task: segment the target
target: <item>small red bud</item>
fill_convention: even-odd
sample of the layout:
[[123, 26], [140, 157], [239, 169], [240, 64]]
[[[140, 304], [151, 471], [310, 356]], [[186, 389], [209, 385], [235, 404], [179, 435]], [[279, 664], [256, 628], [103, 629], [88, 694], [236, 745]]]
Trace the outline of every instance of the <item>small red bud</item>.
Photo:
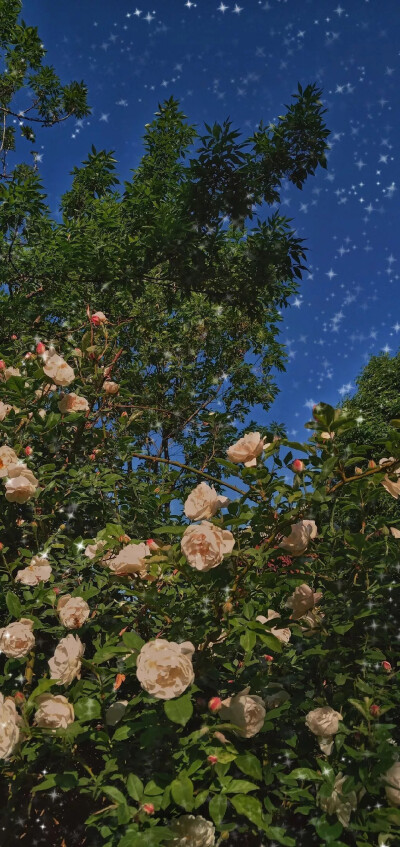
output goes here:
[[121, 415], [121, 417], [127, 417], [128, 415], [129, 414], [125, 411], [123, 411]]
[[145, 803], [144, 805], [143, 803], [142, 809], [146, 814], [151, 815], [154, 813], [154, 805], [151, 803]]
[[28, 456], [32, 455], [33, 451], [33, 448], [29, 445], [25, 447], [24, 451], [26, 456]]
[[89, 459], [93, 461], [96, 459], [96, 454], [94, 452], [89, 455]]
[[388, 661], [384, 660], [381, 664], [385, 671], [389, 672], [392, 670], [392, 666], [391, 665]]
[[14, 696], [14, 699], [17, 704], [25, 701], [25, 694], [24, 696], [23, 692], [17, 691]]
[[36, 346], [36, 350], [37, 354], [41, 355], [42, 354], [45, 352], [46, 348], [44, 344], [45, 343], [39, 342]]
[[58, 595], [60, 593], [60, 589], [57, 587], [56, 586], [53, 590], [56, 595]]
[[301, 460], [297, 459], [296, 458], [293, 462], [292, 466], [293, 470], [297, 473], [302, 472], [304, 469], [304, 464]]
[[5, 369], [6, 365], [4, 361], [4, 360], [1, 359], [0, 362], [0, 370]]
[[0, 542], [0, 551], [3, 550], [4, 546], [3, 543]]
[[13, 340], [17, 340], [17, 336], [16, 334], [12, 334], [11, 339]]
[[375, 704], [372, 704], [370, 707], [370, 714], [374, 717], [378, 717], [380, 714], [380, 709], [379, 705]]
[[219, 697], [215, 696], [215, 697], [211, 698], [208, 703], [208, 708], [209, 708], [211, 712], [216, 712], [220, 710], [222, 703], [221, 699]]
[[368, 461], [368, 468], [372, 469], [373, 468], [377, 467], [377, 466], [374, 460], [372, 460], [372, 459]]
[[215, 765], [218, 761], [218, 757], [214, 755], [210, 755], [207, 757], [207, 761], [212, 765]]
[[265, 656], [264, 654], [264, 659], [269, 662], [273, 662], [274, 661], [273, 656], [266, 654]]

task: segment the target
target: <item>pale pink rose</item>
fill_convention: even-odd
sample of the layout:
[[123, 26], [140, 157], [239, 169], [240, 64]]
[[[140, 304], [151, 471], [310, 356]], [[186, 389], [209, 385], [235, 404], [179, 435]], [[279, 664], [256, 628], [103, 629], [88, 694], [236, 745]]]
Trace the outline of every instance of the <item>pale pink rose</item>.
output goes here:
[[28, 654], [35, 644], [35, 638], [32, 631], [33, 627], [33, 621], [22, 617], [20, 620], [12, 623], [0, 629], [0, 651], [10, 658], [21, 658]]
[[[398, 499], [400, 492], [400, 480], [394, 481], [391, 480], [387, 474], [381, 483], [386, 490], [396, 499]], [[391, 461], [397, 461], [392, 457], [388, 458], [383, 458], [379, 461], [379, 465]], [[398, 478], [400, 475], [400, 467], [395, 470], [391, 471], [391, 475], [396, 475]]]
[[96, 311], [92, 316], [92, 322], [96, 325], [107, 323], [108, 321], [104, 313], [100, 311]]
[[23, 473], [17, 473], [17, 471], [20, 467], [20, 465], [11, 465], [12, 471], [8, 468], [8, 473], [10, 477], [5, 484], [6, 494], [6, 499], [10, 502], [15, 502], [22, 504], [31, 499], [35, 492], [38, 485], [38, 481], [30, 470], [26, 468]]
[[4, 698], [3, 694], [0, 693], [0, 759], [8, 760], [18, 745], [21, 736], [20, 727], [22, 720], [16, 709], [15, 703], [13, 698], [9, 697]]
[[291, 526], [291, 531], [289, 536], [283, 538], [279, 545], [281, 547], [289, 552], [291, 556], [298, 556], [303, 555], [306, 550], [311, 539], [314, 539], [317, 535], [317, 527], [314, 520], [302, 520]]
[[214, 487], [210, 487], [207, 483], [201, 482], [191, 493], [185, 501], [184, 508], [185, 515], [191, 520], [195, 520], [206, 519], [214, 516], [218, 510], [227, 506], [230, 501], [227, 497], [218, 495]]
[[58, 685], [68, 685], [76, 678], [80, 679], [81, 673], [81, 661], [85, 648], [79, 637], [70, 634], [60, 640], [53, 657], [48, 661], [51, 678], [57, 680]]
[[331, 753], [333, 745], [333, 736], [338, 732], [339, 726], [339, 721], [343, 720], [341, 714], [328, 706], [324, 706], [311, 711], [306, 716], [305, 721], [311, 732], [317, 736], [319, 744], [321, 750], [328, 755]]
[[235, 543], [235, 539], [231, 532], [220, 528], [207, 521], [203, 520], [201, 523], [187, 527], [181, 539], [181, 548], [183, 553], [186, 557], [190, 566], [201, 571], [208, 571], [221, 563], [223, 559], [224, 555], [231, 553]]
[[48, 693], [44, 693], [37, 698], [36, 702], [39, 707], [36, 712], [34, 722], [38, 727], [53, 729], [64, 729], [74, 721], [74, 709], [72, 704], [62, 695], [53, 695]]
[[106, 711], [105, 716], [107, 725], [114, 726], [121, 720], [125, 713], [128, 702], [127, 700], [118, 700], [111, 705]]
[[90, 608], [86, 601], [80, 597], [72, 597], [68, 594], [59, 598], [57, 606], [57, 612], [59, 613], [60, 621], [65, 627], [72, 629], [78, 628], [82, 626], [88, 618], [90, 613]]
[[42, 581], [47, 581], [52, 573], [52, 569], [45, 557], [34, 556], [31, 561], [29, 566], [23, 569], [18, 570], [15, 579], [16, 582], [20, 582], [25, 585], [34, 586], [38, 585]]
[[340, 772], [336, 776], [332, 792], [329, 797], [323, 797], [319, 796], [319, 804], [323, 811], [328, 812], [329, 815], [335, 814], [344, 828], [349, 826], [351, 814], [357, 807], [357, 796], [355, 791], [351, 791], [343, 795], [342, 790], [343, 785], [347, 777]]
[[63, 414], [74, 412], [85, 412], [89, 410], [89, 404], [86, 398], [83, 397], [74, 393], [65, 394], [58, 404], [59, 411]]
[[173, 834], [172, 840], [167, 842], [169, 847], [214, 847], [215, 843], [215, 828], [213, 824], [200, 815], [195, 816], [187, 814], [179, 817], [168, 824]]
[[390, 531], [394, 538], [400, 538], [400, 530], [394, 527], [390, 527]]
[[295, 591], [288, 599], [285, 607], [293, 609], [292, 617], [295, 621], [300, 618], [312, 609], [321, 600], [323, 596], [321, 592], [314, 592], [312, 588], [305, 584], [296, 587]]
[[60, 357], [53, 349], [44, 357], [45, 363], [43, 367], [44, 373], [58, 386], [64, 387], [69, 385], [75, 378], [74, 370], [68, 365], [62, 357]]
[[179, 696], [194, 682], [194, 673], [192, 663], [192, 655], [195, 649], [191, 642], [178, 643], [156, 638], [147, 643], [142, 647], [138, 656], [136, 674], [141, 685], [150, 695], [159, 699], [169, 700]]
[[0, 448], [0, 478], [6, 477], [8, 474], [8, 466], [18, 463], [18, 457], [12, 448], [5, 445]]
[[326, 439], [330, 439], [330, 440], [334, 439], [335, 435], [335, 434], [333, 431], [332, 433], [326, 432], [321, 432], [320, 435], [321, 438]]
[[3, 421], [9, 412], [13, 407], [11, 405], [3, 403], [4, 402], [0, 401], [0, 421]]
[[16, 368], [10, 366], [1, 371], [1, 376], [4, 381], [7, 381], [10, 377], [15, 376], [21, 376], [20, 369]]
[[100, 540], [100, 541], [87, 545], [84, 552], [86, 556], [90, 559], [94, 559], [97, 553], [105, 546], [105, 542], [104, 540]]
[[393, 806], [400, 806], [400, 761], [396, 761], [385, 774], [383, 778], [386, 783], [385, 787], [385, 791], [387, 799]]
[[249, 695], [250, 688], [248, 686], [240, 693], [234, 696], [226, 698], [222, 702], [219, 714], [223, 721], [228, 721], [236, 725], [235, 733], [241, 737], [246, 738], [252, 737], [260, 731], [263, 725], [266, 712], [263, 699], [256, 695]]
[[36, 488], [38, 487], [39, 483], [31, 470], [27, 466], [24, 462], [18, 460], [17, 463], [9, 465], [7, 471], [7, 477], [10, 479], [16, 478], [22, 476], [26, 479]]
[[[291, 637], [291, 632], [289, 628], [279, 629], [274, 627], [269, 630], [277, 639], [283, 643], [288, 643]], [[276, 618], [280, 618], [280, 614], [273, 610], [268, 609], [268, 616], [267, 618], [261, 615], [256, 617], [256, 621], [264, 624], [271, 620]]]
[[137, 544], [131, 543], [124, 547], [116, 556], [104, 562], [112, 572], [119, 576], [132, 575], [144, 578], [147, 574], [147, 567], [146, 558], [151, 556], [149, 548], [144, 542]]
[[108, 395], [116, 395], [119, 391], [119, 384], [116, 383], [110, 380], [106, 380], [103, 384], [103, 391]]
[[257, 462], [256, 459], [264, 450], [269, 448], [270, 444], [265, 444], [265, 438], [261, 437], [260, 432], [250, 432], [252, 433], [247, 433], [226, 451], [229, 460], [235, 463], [244, 463], [245, 467], [249, 467], [256, 466]]

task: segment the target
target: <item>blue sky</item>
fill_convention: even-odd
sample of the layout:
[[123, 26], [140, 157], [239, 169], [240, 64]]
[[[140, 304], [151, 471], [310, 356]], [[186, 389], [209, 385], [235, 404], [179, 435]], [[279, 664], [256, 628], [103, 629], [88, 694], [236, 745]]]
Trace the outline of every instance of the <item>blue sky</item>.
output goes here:
[[[305, 441], [310, 433], [304, 429], [312, 404], [322, 400], [334, 405], [346, 394], [355, 390], [355, 379], [371, 355], [384, 351], [393, 356], [397, 352], [400, 336], [399, 259], [397, 228], [399, 209], [398, 137], [400, 126], [398, 106], [400, 9], [397, 0], [266, 0], [242, 0], [238, 3], [209, 0], [164, 0], [136, 5], [126, 0], [70, 0], [65, 5], [48, 0], [29, 0], [23, 15], [27, 23], [36, 25], [48, 51], [47, 61], [55, 66], [63, 81], [83, 78], [89, 87], [90, 117], [41, 132], [36, 143], [42, 173], [51, 208], [56, 211], [61, 195], [70, 185], [69, 172], [85, 158], [91, 145], [115, 151], [120, 179], [126, 179], [141, 160], [144, 125], [152, 120], [158, 104], [173, 95], [200, 133], [205, 133], [204, 123], [222, 122], [227, 116], [246, 138], [262, 120], [267, 123], [283, 113], [298, 85], [316, 82], [322, 89], [327, 123], [331, 131], [328, 170], [311, 177], [302, 192], [287, 186], [282, 190], [281, 212], [292, 218], [299, 236], [307, 239], [309, 272], [305, 272], [299, 294], [282, 314], [281, 340], [286, 343], [289, 356], [286, 373], [275, 376], [281, 392], [268, 414], [255, 412], [263, 426], [273, 419], [286, 424], [290, 438]], [[272, 208], [265, 207], [259, 215], [265, 218]]]

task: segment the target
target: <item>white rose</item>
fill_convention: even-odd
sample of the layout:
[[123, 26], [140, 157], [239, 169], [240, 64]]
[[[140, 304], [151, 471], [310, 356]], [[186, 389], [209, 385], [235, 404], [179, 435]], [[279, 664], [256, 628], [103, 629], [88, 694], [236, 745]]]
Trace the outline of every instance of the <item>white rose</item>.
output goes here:
[[357, 807], [357, 796], [355, 791], [351, 791], [345, 795], [342, 794], [342, 787], [346, 777], [340, 772], [336, 777], [331, 795], [328, 798], [319, 796], [319, 804], [323, 811], [328, 812], [328, 814], [335, 814], [340, 822], [344, 827], [348, 827], [350, 820], [351, 814]]
[[214, 516], [218, 510], [228, 505], [230, 501], [227, 497], [218, 495], [214, 487], [210, 487], [207, 483], [203, 482], [197, 485], [185, 501], [184, 508], [185, 515], [191, 520], [195, 520], [206, 519]]
[[173, 840], [168, 842], [169, 847], [214, 847], [215, 843], [215, 828], [212, 823], [201, 816], [183, 815], [170, 823], [169, 827], [173, 833]]
[[259, 432], [253, 432], [251, 433], [247, 433], [226, 451], [229, 460], [235, 463], [244, 463], [245, 467], [249, 467], [256, 466], [257, 462], [256, 459], [264, 450], [269, 448], [270, 444], [265, 444], [265, 439], [261, 437]]
[[45, 693], [37, 697], [36, 703], [40, 706], [35, 713], [34, 723], [39, 727], [55, 729], [64, 729], [74, 721], [74, 709], [72, 704], [62, 695], [53, 695]]
[[312, 588], [305, 584], [296, 587], [294, 593], [290, 596], [286, 602], [286, 607], [293, 609], [292, 617], [295, 621], [300, 618], [312, 609], [321, 600], [323, 596], [321, 592], [314, 592]]
[[168, 700], [179, 696], [194, 682], [194, 673], [192, 663], [192, 654], [195, 649], [191, 642], [185, 642], [180, 644], [158, 638], [147, 643], [142, 647], [138, 656], [136, 674], [141, 685], [151, 696], [161, 699]]
[[300, 556], [305, 552], [311, 539], [315, 538], [317, 534], [317, 527], [314, 520], [302, 520], [292, 526], [290, 535], [283, 538], [279, 545], [281, 547], [289, 552], [291, 556]]
[[108, 395], [116, 395], [119, 391], [119, 384], [116, 383], [110, 380], [106, 380], [103, 384], [103, 391]]
[[26, 475], [18, 474], [8, 479], [5, 485], [6, 493], [6, 499], [10, 502], [15, 502], [22, 504], [28, 501], [35, 493], [38, 484], [38, 480], [34, 476], [30, 470], [26, 469]]
[[5, 698], [0, 692], [0, 759], [6, 760], [12, 755], [20, 740], [20, 730], [19, 726], [23, 723], [21, 718], [17, 713], [14, 700], [10, 697]]
[[390, 527], [390, 531], [393, 537], [396, 538], [400, 538], [400, 530], [394, 527]]
[[147, 575], [147, 564], [144, 559], [151, 556], [149, 548], [144, 542], [137, 544], [133, 543], [129, 544], [122, 549], [117, 556], [105, 561], [110, 570], [118, 576], [133, 575], [143, 578]]
[[222, 562], [224, 556], [230, 553], [234, 547], [235, 541], [234, 537], [231, 532], [220, 528], [207, 521], [203, 521], [198, 526], [198, 524], [187, 527], [181, 539], [181, 548], [188, 561], [189, 565], [194, 568], [201, 571], [208, 571]]
[[71, 634], [61, 639], [56, 649], [53, 657], [48, 661], [51, 678], [57, 680], [58, 685], [68, 685], [76, 678], [80, 679], [81, 671], [81, 661], [85, 648], [79, 637]]
[[45, 374], [58, 386], [64, 387], [69, 385], [75, 378], [74, 370], [66, 363], [64, 359], [57, 354], [53, 349], [45, 358], [45, 363], [43, 369]]
[[10, 377], [15, 376], [19, 377], [21, 374], [19, 369], [9, 366], [2, 371], [1, 374], [4, 375], [4, 380], [7, 381]]
[[33, 621], [22, 617], [20, 620], [12, 623], [0, 630], [0, 651], [10, 658], [18, 658], [26, 656], [35, 644], [35, 638], [32, 631], [33, 627]]
[[63, 414], [74, 412], [85, 412], [89, 410], [89, 404], [86, 398], [82, 396], [78, 395], [74, 393], [65, 394], [58, 404], [59, 411]]
[[385, 791], [387, 799], [393, 806], [400, 806], [400, 761], [396, 761], [386, 773], [383, 777], [384, 781], [386, 782]]
[[38, 556], [34, 556], [31, 561], [29, 566], [23, 569], [18, 570], [15, 579], [16, 582], [20, 582], [25, 585], [34, 586], [38, 585], [42, 581], [47, 581], [52, 573], [52, 569], [46, 558]]
[[12, 448], [5, 445], [0, 448], [0, 478], [8, 476], [8, 466], [18, 463], [18, 457]]
[[328, 755], [330, 754], [333, 746], [333, 736], [338, 732], [339, 726], [339, 721], [343, 720], [341, 714], [328, 706], [324, 706], [311, 711], [306, 716], [305, 721], [308, 727], [318, 738], [320, 749]]
[[[390, 480], [388, 473], [384, 478], [381, 483], [386, 490], [396, 499], [398, 499], [400, 492], [400, 480], [396, 481]], [[396, 461], [393, 456], [389, 458], [382, 458], [379, 462], [379, 466], [389, 461]], [[400, 476], [400, 467], [395, 470], [390, 472], [392, 476], [393, 475]]]
[[4, 420], [6, 416], [13, 407], [11, 405], [3, 403], [4, 402], [0, 401], [0, 421]]
[[220, 714], [221, 718], [234, 724], [239, 728], [234, 730], [237, 734], [244, 738], [248, 738], [252, 737], [260, 731], [263, 725], [266, 712], [263, 699], [256, 695], [251, 695], [248, 693], [251, 688], [247, 687], [241, 693], [223, 700], [220, 710]]
[[105, 542], [104, 540], [100, 540], [100, 541], [87, 545], [84, 552], [86, 556], [90, 559], [94, 559], [98, 552], [105, 546]]
[[[291, 632], [289, 628], [279, 629], [274, 627], [269, 630], [277, 639], [283, 643], [288, 643], [291, 637]], [[264, 624], [271, 620], [276, 618], [280, 618], [280, 615], [276, 611], [269, 609], [267, 618], [264, 616], [260, 615], [256, 617], [256, 621]]]
[[59, 598], [57, 608], [61, 623], [66, 627], [72, 629], [78, 628], [82, 626], [89, 616], [90, 610], [89, 606], [83, 598], [79, 597], [73, 597], [67, 594]]

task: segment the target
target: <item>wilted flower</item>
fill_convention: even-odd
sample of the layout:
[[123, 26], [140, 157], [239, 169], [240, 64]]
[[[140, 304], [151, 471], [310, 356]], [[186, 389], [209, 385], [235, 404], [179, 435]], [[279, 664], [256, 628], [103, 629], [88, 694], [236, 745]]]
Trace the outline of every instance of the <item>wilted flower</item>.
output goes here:
[[350, 820], [351, 814], [357, 807], [357, 796], [355, 791], [351, 791], [346, 794], [342, 794], [342, 788], [346, 778], [341, 772], [336, 776], [332, 793], [328, 798], [319, 796], [319, 804], [322, 809], [329, 814], [335, 814], [340, 822], [344, 827], [348, 827]]
[[342, 715], [327, 705], [313, 710], [308, 713], [305, 720], [308, 727], [318, 738], [319, 745], [321, 750], [328, 755], [330, 754], [333, 746], [333, 736], [338, 732], [339, 726], [339, 721], [343, 720]]
[[116, 395], [119, 391], [119, 384], [117, 384], [117, 383], [107, 379], [103, 384], [103, 391], [108, 395]]
[[[288, 643], [291, 636], [291, 632], [289, 628], [279, 629], [274, 627], [269, 630], [277, 639], [283, 643]], [[280, 614], [273, 610], [268, 609], [268, 618], [262, 615], [256, 616], [256, 621], [264, 624], [271, 620], [276, 618], [280, 618]]]
[[[400, 492], [400, 480], [392, 481], [387, 474], [384, 478], [381, 483], [386, 490], [396, 499], [398, 499]], [[388, 458], [383, 458], [379, 460], [379, 465], [391, 461], [396, 461], [393, 457]], [[395, 470], [390, 471], [390, 475], [396, 475], [398, 478], [400, 475], [400, 466]]]
[[295, 621], [300, 618], [312, 609], [321, 600], [323, 596], [321, 592], [314, 592], [312, 588], [305, 584], [296, 587], [294, 593], [290, 596], [286, 602], [286, 606], [293, 609], [292, 617]]

